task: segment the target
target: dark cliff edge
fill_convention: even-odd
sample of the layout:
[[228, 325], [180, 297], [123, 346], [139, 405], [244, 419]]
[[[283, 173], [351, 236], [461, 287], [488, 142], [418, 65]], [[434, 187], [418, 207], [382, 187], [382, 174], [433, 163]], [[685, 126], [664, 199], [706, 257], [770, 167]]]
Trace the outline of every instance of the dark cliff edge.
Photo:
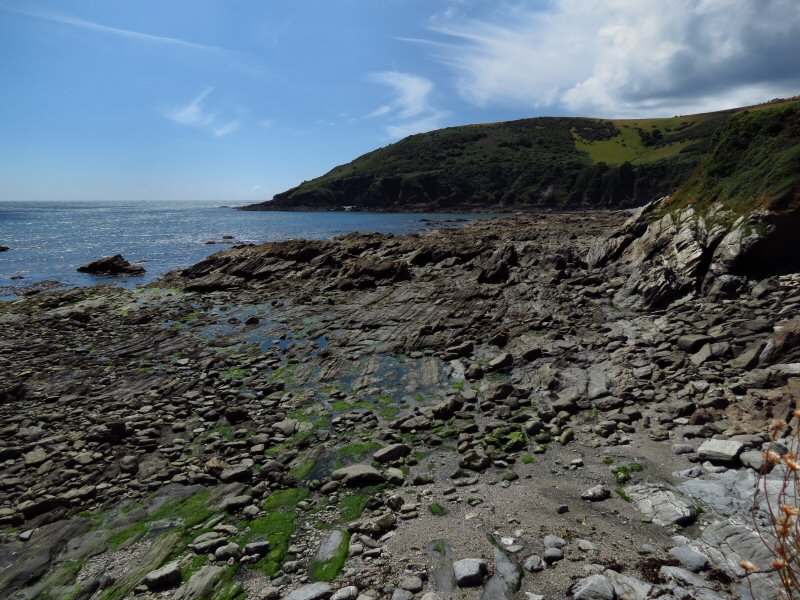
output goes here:
[[240, 210], [355, 210], [412, 212], [511, 211], [545, 207], [560, 208], [619, 208], [636, 206], [675, 191], [689, 176], [710, 150], [711, 137], [737, 111], [728, 111], [659, 119], [609, 120], [567, 117], [545, 117], [506, 122], [453, 127], [413, 136], [368, 153], [317, 178], [305, 182], [262, 203], [246, 206]]
[[594, 268], [601, 269], [613, 263], [626, 266], [630, 275], [627, 283], [614, 299], [623, 304], [643, 303], [651, 307], [663, 307], [695, 291], [721, 297], [735, 297], [747, 279], [757, 279], [800, 270], [800, 151], [800, 101], [795, 101], [741, 112], [729, 120], [713, 137], [711, 150], [684, 184], [673, 194], [645, 206], [617, 231], [590, 251], [587, 261]]

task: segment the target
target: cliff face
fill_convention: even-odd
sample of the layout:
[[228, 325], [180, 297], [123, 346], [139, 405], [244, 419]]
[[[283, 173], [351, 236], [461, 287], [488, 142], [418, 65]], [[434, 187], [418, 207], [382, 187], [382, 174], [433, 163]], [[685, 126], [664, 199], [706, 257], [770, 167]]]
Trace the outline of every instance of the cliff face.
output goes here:
[[370, 152], [315, 179], [277, 195], [270, 201], [248, 207], [244, 210], [340, 210], [344, 209], [397, 211], [516, 210], [527, 207], [632, 207], [673, 192], [686, 180], [709, 150], [711, 137], [736, 111], [726, 111], [666, 119], [610, 120], [559, 117], [528, 119], [510, 122], [454, 127], [409, 137], [387, 147]]
[[746, 279], [797, 271], [800, 264], [800, 152], [800, 101], [744, 112], [735, 116], [714, 136], [712, 150], [677, 193], [645, 206], [617, 231], [590, 251], [586, 261], [597, 270], [613, 263], [625, 265], [629, 273], [628, 282], [617, 295], [618, 303], [642, 303], [654, 307], [662, 307], [692, 291], [724, 296], [735, 294]]

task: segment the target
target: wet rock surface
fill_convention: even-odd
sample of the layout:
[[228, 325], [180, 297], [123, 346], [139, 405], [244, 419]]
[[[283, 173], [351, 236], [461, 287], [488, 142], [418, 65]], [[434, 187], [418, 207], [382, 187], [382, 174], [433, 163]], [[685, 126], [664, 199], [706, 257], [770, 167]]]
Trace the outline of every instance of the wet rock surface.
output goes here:
[[771, 560], [748, 512], [771, 417], [787, 418], [796, 407], [799, 350], [795, 325], [800, 305], [800, 278], [788, 275], [737, 284], [736, 295], [709, 295], [694, 289], [657, 310], [613, 301], [630, 279], [627, 265], [590, 268], [589, 249], [626, 219], [619, 213], [564, 213], [479, 222], [460, 230], [412, 236], [353, 234], [335, 240], [234, 247], [136, 292], [101, 286], [49, 293], [0, 305], [0, 596], [11, 598], [155, 598], [165, 590], [175, 598], [465, 598], [736, 598], [749, 593], [739, 562], [748, 559], [759, 567], [757, 598], [772, 598]]
[[133, 265], [120, 254], [102, 258], [80, 266], [77, 270], [80, 272], [99, 275], [140, 275], [146, 272], [142, 266]]

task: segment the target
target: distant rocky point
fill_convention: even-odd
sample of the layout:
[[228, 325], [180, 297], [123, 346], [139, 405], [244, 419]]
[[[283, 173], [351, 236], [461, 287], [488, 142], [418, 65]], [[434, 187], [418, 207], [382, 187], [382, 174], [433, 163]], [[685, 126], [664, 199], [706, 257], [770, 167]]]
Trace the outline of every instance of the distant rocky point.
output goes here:
[[121, 255], [119, 254], [109, 257], [105, 257], [81, 266], [77, 270], [80, 272], [101, 275], [139, 275], [143, 274], [147, 271], [141, 266], [133, 265]]

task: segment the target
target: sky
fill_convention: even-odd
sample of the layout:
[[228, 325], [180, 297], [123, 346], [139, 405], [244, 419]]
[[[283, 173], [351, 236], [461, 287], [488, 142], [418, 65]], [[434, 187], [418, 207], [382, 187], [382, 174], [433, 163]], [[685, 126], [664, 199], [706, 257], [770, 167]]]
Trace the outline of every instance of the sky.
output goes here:
[[260, 201], [405, 136], [447, 126], [549, 115], [573, 115], [607, 117], [668, 116], [729, 108], [800, 94], [800, 3], [796, 0], [269, 0], [0, 0], [0, 201], [57, 200], [179, 200]]

